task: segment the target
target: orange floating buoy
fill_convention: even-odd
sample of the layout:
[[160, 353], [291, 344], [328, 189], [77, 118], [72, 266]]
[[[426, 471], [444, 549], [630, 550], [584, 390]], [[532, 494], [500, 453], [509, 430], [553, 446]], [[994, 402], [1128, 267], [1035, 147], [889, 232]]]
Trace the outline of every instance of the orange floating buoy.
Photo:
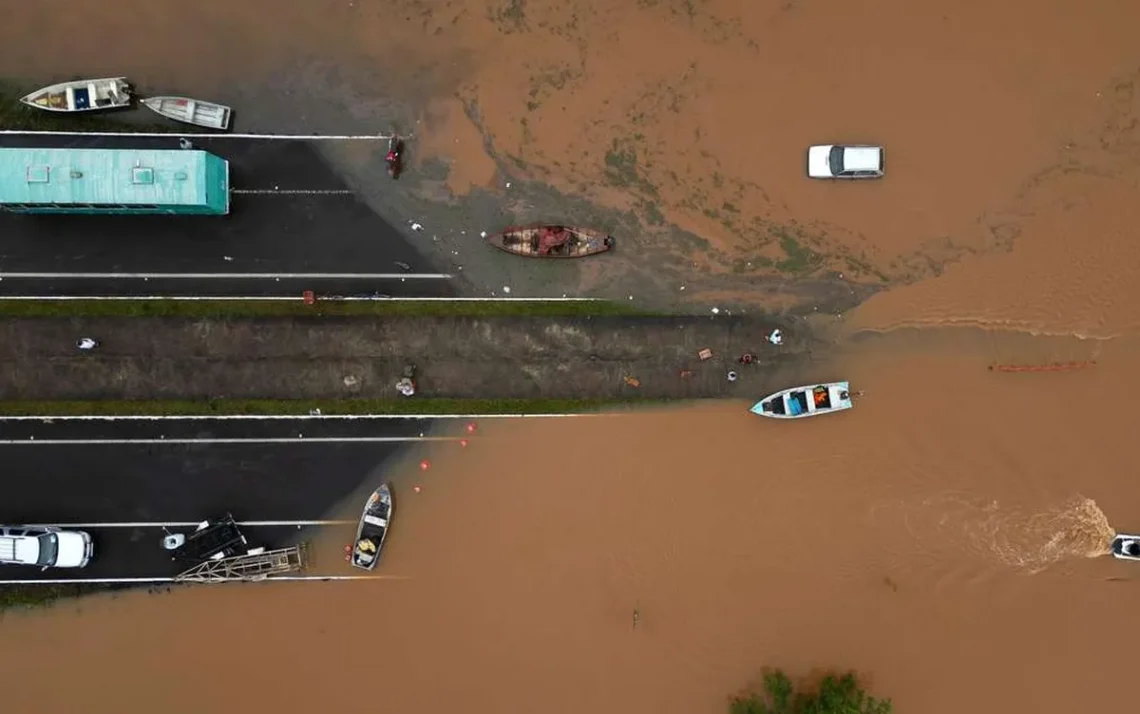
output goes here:
[[469, 443], [467, 439], [461, 439], [459, 442], [460, 446], [465, 448], [466, 447], [467, 447]]
[[431, 465], [427, 459], [423, 459], [419, 465], [421, 470], [425, 471], [429, 469]]
[[344, 551], [346, 555], [351, 553], [353, 545], [349, 544], [344, 545]]
[[466, 425], [466, 429], [467, 433], [471, 434], [475, 432], [476, 428], [476, 424], [473, 422], [471, 422]]
[[346, 562], [351, 562], [351, 556], [350, 554], [346, 554], [344, 559], [345, 559]]

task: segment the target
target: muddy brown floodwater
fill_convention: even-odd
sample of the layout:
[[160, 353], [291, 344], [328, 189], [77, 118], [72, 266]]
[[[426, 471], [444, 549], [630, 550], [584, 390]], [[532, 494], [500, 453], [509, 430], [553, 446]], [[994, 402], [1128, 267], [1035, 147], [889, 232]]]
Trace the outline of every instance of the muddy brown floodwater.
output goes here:
[[[1134, 2], [817, 1], [331, 2], [206, 1], [174, 11], [153, 2], [108, 0], [70, 12], [26, 2], [0, 26], [0, 62], [22, 76], [128, 72], [145, 85], [251, 99], [245, 113], [279, 116], [280, 129], [373, 128], [401, 109], [390, 97], [407, 96], [426, 151], [448, 165], [446, 201], [487, 189], [502, 166], [595, 202], [689, 229], [703, 238], [682, 243], [645, 230], [622, 260], [672, 255], [671, 289], [697, 275], [724, 280], [686, 293], [742, 301], [760, 294], [784, 306], [761, 280], [818, 277], [834, 269], [863, 284], [902, 283], [843, 316], [814, 321], [841, 346], [830, 363], [805, 366], [802, 381], [845, 377], [866, 394], [851, 413], [792, 424], [762, 422], [735, 402], [624, 416], [482, 424], [471, 446], [435, 452], [429, 473], [395, 469], [400, 508], [381, 572], [402, 578], [371, 582], [234, 586], [84, 600], [0, 621], [8, 657], [0, 671], [6, 706], [23, 714], [85, 712], [392, 711], [702, 713], [723, 712], [724, 699], [772, 665], [803, 676], [820, 666], [857, 669], [904, 713], [1125, 711], [1132, 706], [1131, 655], [1140, 618], [1135, 602], [1140, 570], [1102, 555], [1114, 529], [1140, 529], [1133, 407], [1140, 399], [1135, 188], [1140, 156]], [[801, 177], [805, 145], [828, 139], [880, 141], [887, 146], [887, 180], [857, 186], [810, 183]], [[1069, 372], [998, 373], [990, 364], [1097, 363]], [[337, 533], [321, 548], [324, 570], [343, 573]], [[618, 261], [591, 279], [626, 288]]]
[[[720, 403], [673, 411], [518, 422], [481, 422], [468, 448], [450, 443], [428, 454], [432, 469], [395, 468], [398, 516], [380, 572], [404, 578], [374, 582], [208, 586], [169, 595], [126, 595], [4, 617], [0, 633], [15, 656], [0, 671], [8, 706], [23, 712], [115, 712], [362, 711], [364, 707], [424, 712], [722, 712], [725, 696], [754, 680], [766, 665], [805, 675], [818, 667], [850, 667], [868, 674], [875, 692], [894, 697], [903, 712], [1069, 712], [1089, 707], [1124, 711], [1132, 700], [1129, 654], [1140, 619], [1134, 605], [1140, 570], [1103, 556], [1112, 528], [1140, 528], [1140, 481], [1136, 481], [1131, 407], [1140, 395], [1134, 368], [1140, 345], [962, 330], [900, 331], [853, 340], [835, 365], [816, 365], [804, 379], [843, 374], [865, 393], [853, 412], [802, 423], [773, 423], [748, 415], [745, 403]], [[999, 373], [986, 369], [993, 362], [1094, 360], [1096, 367], [1064, 373]], [[346, 572], [336, 553], [349, 534], [335, 533], [320, 548], [323, 572]]]

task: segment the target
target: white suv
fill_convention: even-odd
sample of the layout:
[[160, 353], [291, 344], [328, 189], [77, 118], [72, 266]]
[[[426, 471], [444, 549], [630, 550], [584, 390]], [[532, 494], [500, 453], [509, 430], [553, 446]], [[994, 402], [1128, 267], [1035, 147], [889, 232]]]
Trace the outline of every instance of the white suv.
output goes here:
[[808, 175], [812, 178], [856, 179], [860, 178], [881, 178], [884, 174], [884, 152], [881, 147], [864, 145], [817, 145], [809, 148], [807, 161]]
[[2, 526], [0, 530], [0, 564], [24, 565], [40, 567], [45, 570], [52, 567], [65, 568], [82, 568], [88, 564], [93, 554], [93, 542], [90, 535], [83, 531], [66, 531], [52, 527], [28, 526]]

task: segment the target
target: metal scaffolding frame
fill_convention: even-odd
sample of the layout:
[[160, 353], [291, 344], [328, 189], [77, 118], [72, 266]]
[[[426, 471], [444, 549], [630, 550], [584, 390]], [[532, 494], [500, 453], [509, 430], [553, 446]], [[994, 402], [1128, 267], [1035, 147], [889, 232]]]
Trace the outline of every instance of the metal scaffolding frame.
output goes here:
[[262, 553], [242, 555], [216, 560], [209, 560], [192, 567], [175, 577], [175, 582], [189, 582], [208, 583], [242, 581], [250, 582], [264, 580], [272, 576], [301, 571], [307, 566], [309, 558], [307, 542], [290, 547], [266, 551]]

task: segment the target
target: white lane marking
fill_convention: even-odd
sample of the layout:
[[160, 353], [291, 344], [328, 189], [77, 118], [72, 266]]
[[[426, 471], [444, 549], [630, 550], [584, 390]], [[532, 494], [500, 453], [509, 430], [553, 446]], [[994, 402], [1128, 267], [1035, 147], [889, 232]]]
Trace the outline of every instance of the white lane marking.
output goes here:
[[0, 421], [24, 421], [35, 420], [50, 423], [56, 421], [141, 421], [186, 420], [198, 421], [207, 420], [232, 421], [239, 420], [348, 420], [403, 419], [433, 420], [438, 419], [492, 419], [515, 418], [564, 418], [609, 416], [614, 413], [598, 412], [585, 412], [583, 413], [515, 413], [479, 414], [323, 414], [267, 415], [242, 414], [232, 415], [28, 415], [18, 415], [0, 416]]
[[306, 437], [230, 438], [149, 438], [127, 439], [39, 439], [31, 436], [25, 439], [8, 439], [0, 440], [0, 446], [30, 445], [53, 446], [76, 445], [86, 446], [99, 445], [160, 445], [225, 444], [288, 444], [311, 443], [372, 443], [457, 441], [459, 437]]
[[453, 278], [452, 274], [420, 273], [138, 273], [116, 272], [0, 272], [0, 280], [31, 279], [98, 279], [185, 280], [225, 280], [230, 279], [257, 280], [352, 280], [427, 279], [440, 280]]
[[324, 190], [316, 189], [307, 190], [303, 189], [231, 189], [230, 194], [247, 195], [353, 195], [355, 191], [344, 189], [338, 190], [328, 189]]
[[[199, 526], [200, 522], [107, 522], [22, 524], [29, 527], [53, 527], [66, 529], [73, 528], [186, 528]], [[288, 526], [307, 527], [349, 525], [357, 523], [351, 520], [267, 520], [263, 521], [238, 521], [237, 525], [245, 527], [284, 527]]]
[[[131, 137], [169, 138], [174, 139], [187, 138], [192, 140], [199, 139], [253, 139], [276, 140], [334, 140], [349, 141], [382, 140], [390, 139], [392, 135], [323, 135], [234, 133], [221, 134], [162, 132], [91, 132], [69, 131], [19, 130], [1, 130], [0, 135], [57, 136]], [[400, 137], [407, 140], [413, 136], [409, 135]]]
[[[0, 586], [7, 585], [107, 584], [175, 583], [176, 579], [172, 577], [125, 577], [117, 578], [22, 579], [14, 579], [0, 580]], [[259, 582], [276, 581], [293, 581], [297, 582], [372, 580], [409, 580], [412, 576], [384, 575], [312, 575], [308, 576], [270, 576]], [[213, 583], [192, 583], [196, 584], [215, 584]], [[236, 579], [230, 582], [241, 582]]]
[[[32, 301], [225, 301], [300, 301], [304, 299], [304, 295], [268, 296], [180, 296], [164, 295], [142, 296], [24, 295], [16, 295], [12, 296], [0, 295], [0, 302], [7, 300]], [[382, 295], [366, 296], [338, 296], [318, 295], [317, 302], [345, 301], [396, 302], [501, 302], [505, 303], [578, 302], [600, 302], [602, 298], [574, 297], [539, 297], [527, 298], [469, 297], [459, 298], [437, 297], [394, 297]]]

